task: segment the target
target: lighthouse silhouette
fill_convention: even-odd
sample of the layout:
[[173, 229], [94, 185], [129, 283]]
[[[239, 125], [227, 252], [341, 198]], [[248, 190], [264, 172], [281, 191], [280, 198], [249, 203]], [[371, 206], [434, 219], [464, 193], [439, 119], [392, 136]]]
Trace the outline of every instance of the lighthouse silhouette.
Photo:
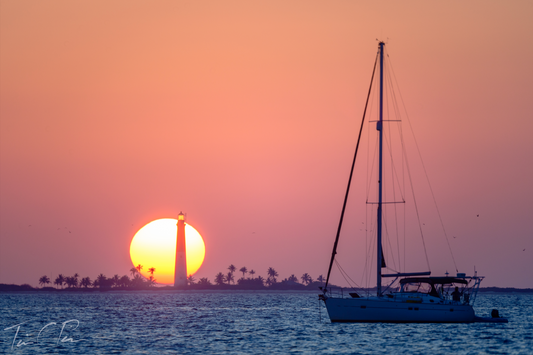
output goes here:
[[176, 259], [175, 262], [175, 271], [174, 286], [177, 288], [187, 288], [187, 274], [186, 251], [185, 228], [184, 214], [181, 211], [178, 216], [177, 227]]

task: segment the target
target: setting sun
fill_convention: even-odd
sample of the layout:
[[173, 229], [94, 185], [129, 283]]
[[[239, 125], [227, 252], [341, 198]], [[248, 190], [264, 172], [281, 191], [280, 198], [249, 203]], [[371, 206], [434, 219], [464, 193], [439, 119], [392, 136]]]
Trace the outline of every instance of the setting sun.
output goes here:
[[[130, 256], [134, 266], [143, 265], [141, 274], [147, 278], [150, 276], [149, 269], [153, 267], [155, 270], [154, 277], [157, 283], [166, 284], [174, 284], [174, 272], [176, 253], [177, 219], [168, 218], [155, 220], [147, 224], [138, 231], [133, 238], [130, 247]], [[185, 228], [186, 250], [187, 274], [192, 276], [201, 266], [205, 256], [205, 246], [201, 235], [191, 225], [186, 224]]]

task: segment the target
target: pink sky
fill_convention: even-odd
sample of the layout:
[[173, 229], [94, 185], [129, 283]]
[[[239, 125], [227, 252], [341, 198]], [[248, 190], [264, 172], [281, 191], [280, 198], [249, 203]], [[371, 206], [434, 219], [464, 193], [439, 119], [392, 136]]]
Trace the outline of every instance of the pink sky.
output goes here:
[[[533, 225], [531, 221], [533, 194], [533, 116], [533, 2], [449, 1], [442, 3], [422, 1], [158, 1], [0, 1], [0, 283], [37, 284], [39, 276], [78, 273], [83, 276], [127, 274], [131, 266], [128, 247], [135, 232], [148, 222], [186, 212], [189, 222], [205, 237], [206, 261], [196, 276], [212, 278], [230, 264], [254, 270], [265, 277], [267, 268], [274, 267], [282, 277], [326, 274], [377, 45], [376, 38], [388, 40], [387, 46], [446, 227], [459, 269], [470, 274], [474, 267], [486, 278], [482, 286], [533, 287]], [[455, 271], [438, 244], [427, 241], [433, 274]], [[343, 254], [344, 260], [363, 258], [360, 245], [347, 243], [354, 255]]]

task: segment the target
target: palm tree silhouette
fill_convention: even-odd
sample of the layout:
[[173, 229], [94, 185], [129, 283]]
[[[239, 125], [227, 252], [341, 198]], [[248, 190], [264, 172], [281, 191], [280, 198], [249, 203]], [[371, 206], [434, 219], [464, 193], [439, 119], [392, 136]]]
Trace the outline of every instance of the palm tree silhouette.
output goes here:
[[253, 280], [253, 275], [256, 273], [253, 269], [248, 272], [252, 275], [251, 277]]
[[106, 276], [101, 273], [101, 274], [98, 275], [96, 281], [95, 279], [94, 284], [101, 288], [106, 286], [106, 282], [107, 280]]
[[232, 280], [234, 283], [234, 277], [232, 272], [228, 272], [225, 278], [225, 279], [228, 284], [228, 286], [231, 282]]
[[267, 282], [270, 286], [271, 285], [277, 282], [276, 277], [279, 276], [276, 270], [271, 267], [269, 267], [267, 273], [269, 276], [267, 280]]
[[55, 278], [54, 284], [62, 287], [64, 282], [65, 282], [65, 279], [63, 275], [61, 274], [60, 273], [56, 279]]
[[232, 273], [234, 273], [235, 272], [236, 268], [232, 263], [228, 268], [228, 270]]
[[78, 285], [78, 280], [79, 274], [77, 273], [75, 273], [73, 277], [73, 280], [72, 280], [74, 284], [75, 287], [79, 286]]
[[123, 287], [125, 287], [129, 286], [130, 282], [129, 276], [125, 275], [120, 278], [120, 285]]
[[205, 278], [200, 278], [199, 282], [198, 280], [198, 285], [211, 285], [211, 282], [207, 279], [209, 278], [203, 277]]
[[140, 274], [142, 269], [143, 269], [143, 265], [140, 264], [136, 266], [136, 270], [137, 269], [139, 274]]
[[220, 271], [215, 277], [215, 283], [218, 285], [223, 285], [225, 281], [225, 277]]
[[245, 274], [248, 272], [247, 268], [243, 266], [239, 271], [243, 273], [243, 279], [245, 278]]
[[42, 276], [39, 280], [39, 283], [41, 286], [50, 283], [50, 281], [49, 277], [45, 275], [46, 276]]
[[76, 282], [74, 277], [69, 276], [67, 277], [66, 278], [66, 283], [69, 289], [70, 288], [74, 286], [77, 286], [77, 282]]
[[113, 283], [113, 287], [119, 287], [120, 283], [120, 278], [118, 274], [115, 274], [112, 279], [111, 279]]
[[130, 270], [130, 272], [133, 278], [134, 276], [135, 278], [135, 276], [138, 272], [137, 268], [136, 267], [132, 267]]
[[154, 275], [150, 275], [148, 282], [148, 286], [150, 287], [154, 286], [155, 282], [156, 284], [156, 279], [152, 276]]
[[311, 282], [311, 278], [308, 273], [304, 273], [301, 278], [302, 282], [303, 283], [307, 285]]
[[156, 270], [154, 267], [152, 267], [148, 269], [149, 273], [153, 276], [153, 275]]
[[86, 278], [82, 278], [80, 282], [80, 286], [86, 288], [92, 284], [92, 283], [89, 277], [84, 277]]
[[187, 282], [188, 280], [189, 285], [193, 285], [195, 283], [195, 279], [192, 274], [187, 277]]

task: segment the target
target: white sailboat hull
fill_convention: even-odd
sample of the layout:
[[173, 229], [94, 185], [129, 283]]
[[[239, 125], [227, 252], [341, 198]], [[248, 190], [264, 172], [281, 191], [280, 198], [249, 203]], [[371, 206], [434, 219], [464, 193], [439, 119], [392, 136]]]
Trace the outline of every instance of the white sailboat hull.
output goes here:
[[398, 301], [381, 298], [327, 298], [324, 300], [331, 322], [380, 322], [403, 323], [469, 323], [475, 321], [475, 315], [472, 306], [464, 304], [454, 303], [437, 304], [427, 303], [410, 303], [403, 301]]

